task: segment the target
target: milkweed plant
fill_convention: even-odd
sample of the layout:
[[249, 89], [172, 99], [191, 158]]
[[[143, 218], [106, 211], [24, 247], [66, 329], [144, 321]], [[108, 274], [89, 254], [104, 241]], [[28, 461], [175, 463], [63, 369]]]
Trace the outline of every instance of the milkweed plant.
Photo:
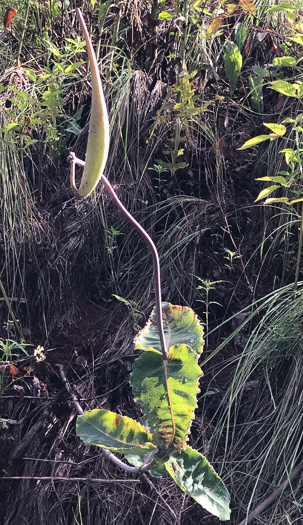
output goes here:
[[[187, 444], [199, 392], [199, 379], [203, 374], [198, 362], [199, 357], [203, 350], [203, 328], [193, 310], [189, 308], [161, 302], [161, 287], [159, 258], [155, 245], [147, 233], [125, 208], [119, 199], [110, 183], [103, 173], [109, 151], [109, 120], [95, 53], [80, 9], [76, 9], [85, 38], [92, 76], [92, 107], [86, 156], [85, 162], [78, 159], [74, 153], [70, 154], [69, 159], [71, 163], [71, 186], [74, 193], [78, 198], [87, 197], [101, 180], [113, 201], [144, 239], [149, 247], [153, 256], [156, 304], [146, 325], [135, 337], [135, 349], [142, 351], [134, 363], [130, 381], [135, 401], [140, 405], [143, 415], [139, 421], [102, 409], [96, 409], [85, 412], [77, 417], [77, 434], [85, 443], [103, 448], [111, 456], [115, 453], [123, 454], [129, 464], [136, 468], [131, 471], [142, 472], [148, 471], [151, 476], [160, 477], [170, 475], [179, 487], [208, 511], [222, 520], [228, 520], [230, 516], [230, 497], [225, 485], [205, 457]], [[78, 190], [75, 183], [75, 164], [85, 167]], [[132, 468], [127, 465], [125, 471]]]

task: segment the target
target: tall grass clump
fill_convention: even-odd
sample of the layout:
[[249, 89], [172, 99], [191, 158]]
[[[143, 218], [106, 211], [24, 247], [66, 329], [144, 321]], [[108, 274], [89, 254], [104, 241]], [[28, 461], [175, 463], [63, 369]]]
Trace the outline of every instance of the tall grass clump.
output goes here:
[[[233, 486], [234, 506], [233, 516], [239, 520], [248, 514], [287, 479], [302, 457], [303, 421], [303, 397], [302, 393], [303, 375], [302, 333], [303, 291], [302, 283], [299, 283], [297, 297], [293, 300], [292, 285], [279, 289], [257, 303], [242, 325], [236, 330], [235, 335], [247, 324], [251, 323], [252, 329], [244, 349], [235, 357], [225, 360], [223, 367], [226, 374], [232, 370], [231, 380], [213, 417], [214, 429], [209, 446], [214, 448], [217, 458], [221, 451], [222, 468], [229, 471], [228, 485]], [[283, 516], [285, 520], [277, 523], [295, 523], [300, 515], [303, 498], [298, 479], [291, 481], [288, 488], [280, 494], [278, 499], [258, 517], [254, 523], [274, 523]], [[215, 377], [223, 373], [217, 369], [213, 371]]]

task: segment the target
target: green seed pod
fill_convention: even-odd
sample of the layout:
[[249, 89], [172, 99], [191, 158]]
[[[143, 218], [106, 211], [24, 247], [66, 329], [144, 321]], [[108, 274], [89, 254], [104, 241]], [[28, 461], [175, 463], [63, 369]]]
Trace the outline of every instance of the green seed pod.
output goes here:
[[108, 155], [109, 147], [109, 120], [103, 91], [96, 57], [81, 10], [77, 8], [77, 15], [78, 15], [86, 43], [90, 66], [92, 81], [92, 104], [89, 128], [88, 140], [83, 174], [79, 189], [77, 189], [75, 184], [74, 165], [71, 171], [71, 186], [75, 195], [79, 198], [87, 197], [95, 188], [102, 176]]

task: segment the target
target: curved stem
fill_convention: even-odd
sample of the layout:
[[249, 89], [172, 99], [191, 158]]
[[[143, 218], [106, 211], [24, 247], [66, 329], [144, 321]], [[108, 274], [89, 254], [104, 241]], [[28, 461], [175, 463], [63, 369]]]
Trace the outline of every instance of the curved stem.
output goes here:
[[[153, 259], [154, 273], [155, 291], [156, 313], [157, 324], [158, 328], [160, 341], [161, 343], [162, 355], [164, 362], [166, 362], [168, 353], [165, 339], [162, 313], [161, 294], [161, 286], [160, 267], [159, 256], [155, 245], [150, 237], [144, 229], [127, 210], [121, 202], [107, 178], [102, 173], [101, 180], [106, 188], [111, 198], [116, 205], [122, 212], [127, 219], [143, 238], [151, 251]], [[75, 165], [77, 164], [83, 167], [85, 166], [85, 162], [77, 158], [74, 152], [70, 152], [68, 159], [71, 161], [70, 177], [70, 181], [72, 189], [75, 188]]]
[[101, 179], [111, 198], [116, 205], [122, 212], [132, 225], [144, 239], [152, 253], [154, 269], [155, 292], [156, 306], [156, 315], [157, 323], [161, 345], [163, 360], [167, 361], [167, 347], [165, 339], [163, 322], [161, 298], [161, 288], [160, 267], [159, 256], [155, 245], [150, 237], [144, 229], [127, 210], [122, 203], [116, 194], [112, 186], [106, 177], [102, 174]]

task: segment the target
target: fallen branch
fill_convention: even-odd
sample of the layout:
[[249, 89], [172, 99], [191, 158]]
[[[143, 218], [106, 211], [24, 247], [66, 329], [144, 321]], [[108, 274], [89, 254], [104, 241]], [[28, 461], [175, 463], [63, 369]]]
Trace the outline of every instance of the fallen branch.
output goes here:
[[255, 518], [257, 516], [264, 512], [285, 489], [288, 485], [303, 469], [303, 461], [295, 468], [294, 468], [292, 472], [288, 478], [262, 502], [243, 520], [238, 525], [249, 525]]
[[141, 480], [121, 479], [110, 479], [90, 478], [73, 477], [69, 478], [61, 476], [6, 476], [4, 477], [0, 477], [0, 481], [7, 480], [11, 481], [12, 480], [24, 480], [47, 481], [78, 481], [89, 482], [112, 483], [120, 483], [124, 482], [129, 483], [137, 483]]

